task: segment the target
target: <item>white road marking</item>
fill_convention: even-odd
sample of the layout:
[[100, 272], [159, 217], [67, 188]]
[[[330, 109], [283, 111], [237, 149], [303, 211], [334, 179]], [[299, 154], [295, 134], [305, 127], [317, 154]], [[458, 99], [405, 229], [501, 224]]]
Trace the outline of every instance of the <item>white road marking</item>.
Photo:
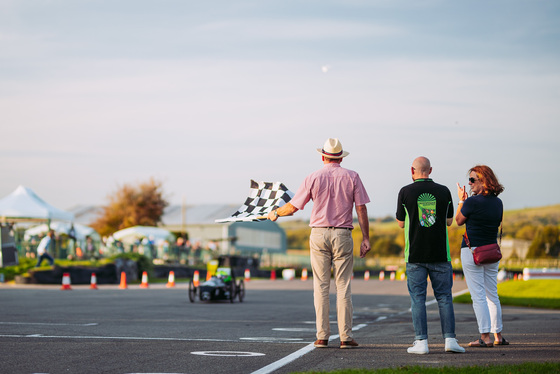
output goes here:
[[464, 289], [462, 290], [457, 292], [451, 295], [454, 297], [456, 297], [464, 294], [469, 292], [469, 290], [468, 289]]
[[299, 332], [306, 332], [313, 331], [314, 333], [315, 329], [313, 328], [274, 328], [271, 330], [276, 331], [280, 331]]
[[19, 334], [0, 334], [0, 338], [39, 338], [62, 339], [76, 339], [93, 340], [97, 339], [108, 340], [137, 340], [160, 341], [188, 341], [211, 342], [258, 342], [286, 344], [302, 344], [309, 343], [303, 341], [300, 339], [265, 338], [240, 338], [239, 340], [233, 339], [212, 339], [208, 338], [204, 339], [188, 338], [178, 338], [156, 337], [138, 337], [130, 336], [132, 337], [112, 336], [61, 336], [37, 334], [17, 335]]
[[209, 356], [232, 357], [253, 357], [262, 356], [266, 355], [264, 353], [248, 352], [225, 351], [199, 351], [195, 352], [191, 352], [191, 354], [196, 355]]
[[[465, 289], [453, 294], [452, 295], [453, 298], [459, 296], [468, 292], [469, 292], [468, 289]], [[432, 305], [437, 303], [437, 299], [433, 299], [431, 300], [426, 302], [425, 305], [428, 306]], [[411, 311], [411, 309], [408, 310]]]
[[97, 323], [75, 324], [61, 323], [49, 323], [29, 322], [4, 322], [0, 321], [0, 325], [33, 325], [54, 326], [96, 326], [99, 324]]
[[[310, 344], [291, 354], [258, 370], [250, 374], [267, 374], [271, 373], [280, 368], [299, 358], [315, 349], [314, 343], [310, 343]], [[353, 331], [361, 330], [360, 329], [367, 326], [367, 324], [361, 324], [352, 328]], [[329, 341], [334, 340], [339, 338], [339, 335], [333, 335], [329, 337]]]
[[315, 349], [314, 342], [285, 357], [262, 368], [250, 374], [266, 374], [271, 373], [276, 370], [294, 361], [300, 357]]
[[65, 336], [45, 335], [37, 334], [27, 335], [5, 334], [1, 334], [0, 337], [21, 338], [39, 338], [62, 339], [84, 339], [121, 340], [138, 340], [161, 341], [197, 341], [220, 342], [239, 342], [239, 340], [215, 339], [206, 339], [184, 338], [177, 338], [155, 337], [137, 337], [101, 336]]
[[239, 339], [242, 340], [247, 340], [263, 342], [271, 342], [275, 341], [288, 342], [296, 342], [300, 343], [304, 340], [301, 338], [288, 338], [268, 337], [243, 337]]
[[[367, 326], [367, 324], [359, 324], [361, 325], [354, 326], [352, 329], [352, 331], [356, 331], [361, 329], [362, 328]], [[337, 336], [338, 338], [338, 335]]]

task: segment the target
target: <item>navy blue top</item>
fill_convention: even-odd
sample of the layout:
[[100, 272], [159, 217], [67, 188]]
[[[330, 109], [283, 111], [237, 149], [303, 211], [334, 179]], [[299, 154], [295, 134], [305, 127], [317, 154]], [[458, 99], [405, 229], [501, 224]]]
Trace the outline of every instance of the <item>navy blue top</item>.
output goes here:
[[[482, 195], [476, 195], [466, 199], [460, 212], [467, 218], [466, 223], [466, 228], [471, 247], [476, 247], [488, 244], [497, 243], [498, 229], [503, 217], [503, 203], [498, 197], [491, 195], [486, 196]], [[463, 236], [462, 247], [468, 247]]]

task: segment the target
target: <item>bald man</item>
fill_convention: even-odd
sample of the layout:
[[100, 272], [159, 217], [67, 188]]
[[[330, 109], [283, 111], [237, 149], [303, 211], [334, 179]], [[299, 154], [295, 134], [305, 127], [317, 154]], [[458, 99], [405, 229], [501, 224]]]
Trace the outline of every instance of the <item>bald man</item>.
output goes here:
[[419, 354], [429, 354], [426, 308], [427, 278], [431, 281], [434, 294], [438, 303], [442, 332], [445, 342], [445, 352], [462, 353], [466, 350], [457, 343], [455, 331], [455, 320], [452, 299], [452, 288], [453, 282], [451, 261], [447, 231], [447, 226], [452, 225], [454, 212], [451, 194], [448, 188], [435, 182], [429, 177], [432, 171], [430, 161], [425, 157], [419, 157], [414, 160], [410, 169], [413, 183], [403, 187], [399, 192], [398, 199], [396, 217], [399, 226], [405, 229], [405, 256], [408, 288], [411, 299], [411, 307], [415, 338], [413, 346], [408, 348], [408, 353]]

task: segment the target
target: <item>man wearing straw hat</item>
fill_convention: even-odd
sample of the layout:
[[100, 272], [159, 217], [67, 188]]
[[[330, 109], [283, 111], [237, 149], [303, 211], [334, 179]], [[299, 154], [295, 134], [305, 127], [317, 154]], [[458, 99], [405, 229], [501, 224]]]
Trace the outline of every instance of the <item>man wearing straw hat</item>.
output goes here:
[[329, 137], [322, 148], [316, 150], [322, 155], [323, 167], [307, 176], [290, 202], [268, 214], [268, 219], [274, 221], [280, 216], [288, 216], [303, 208], [312, 199], [313, 206], [310, 222], [312, 229], [310, 237], [311, 263], [313, 273], [314, 301], [316, 316], [317, 338], [314, 347], [327, 348], [330, 334], [329, 311], [329, 292], [332, 266], [337, 295], [337, 318], [340, 341], [340, 348], [351, 348], [359, 346], [353, 338], [352, 329], [353, 310], [350, 285], [353, 269], [353, 242], [352, 238], [353, 220], [353, 208], [355, 204], [359, 224], [362, 232], [362, 242], [360, 248], [360, 257], [364, 257], [371, 249], [369, 239], [369, 223], [366, 205], [370, 200], [357, 172], [340, 167], [341, 162], [349, 153], [343, 150], [342, 145], [338, 139]]

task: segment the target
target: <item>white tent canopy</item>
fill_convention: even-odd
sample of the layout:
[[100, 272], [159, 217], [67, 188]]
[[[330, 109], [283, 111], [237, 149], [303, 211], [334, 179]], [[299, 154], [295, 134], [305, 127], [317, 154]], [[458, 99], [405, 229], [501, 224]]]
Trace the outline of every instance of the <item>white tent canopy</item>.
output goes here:
[[34, 191], [29, 188], [20, 185], [15, 191], [0, 200], [0, 216], [3, 220], [16, 219], [31, 219], [52, 220], [71, 221], [75, 218], [73, 214], [57, 208], [49, 204], [36, 195]]
[[[84, 225], [73, 223], [74, 228], [75, 236], [77, 240], [85, 240], [89, 235], [93, 240], [98, 241], [100, 240], [100, 236], [94, 229]], [[46, 234], [49, 229], [47, 224], [43, 224], [31, 228], [25, 231], [24, 240], [30, 240], [34, 236], [38, 236], [42, 234]], [[72, 225], [71, 223], [63, 222], [52, 222], [49, 227], [54, 230], [57, 235], [63, 234], [68, 235], [70, 232]]]
[[140, 239], [147, 238], [151, 240], [156, 243], [166, 240], [170, 241], [174, 241], [174, 235], [169, 231], [161, 228], [149, 226], [136, 226], [117, 231], [111, 236], [115, 239], [125, 242], [132, 243], [136, 240]]

